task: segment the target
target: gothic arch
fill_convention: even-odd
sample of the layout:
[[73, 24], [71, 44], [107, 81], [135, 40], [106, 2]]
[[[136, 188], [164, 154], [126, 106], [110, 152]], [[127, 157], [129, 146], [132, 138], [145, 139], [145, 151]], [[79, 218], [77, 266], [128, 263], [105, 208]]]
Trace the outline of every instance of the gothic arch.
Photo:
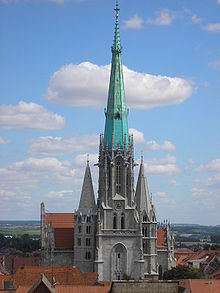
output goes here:
[[111, 253], [111, 274], [112, 280], [119, 280], [123, 279], [124, 275], [128, 274], [127, 273], [127, 249], [124, 244], [120, 243], [116, 243], [112, 248]]

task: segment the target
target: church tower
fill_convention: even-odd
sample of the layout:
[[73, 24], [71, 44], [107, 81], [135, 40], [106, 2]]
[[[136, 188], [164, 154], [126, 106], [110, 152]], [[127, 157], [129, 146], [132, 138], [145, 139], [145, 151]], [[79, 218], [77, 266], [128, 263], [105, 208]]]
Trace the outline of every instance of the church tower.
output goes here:
[[112, 53], [111, 72], [108, 96], [107, 110], [105, 112], [106, 118], [104, 136], [100, 134], [99, 159], [99, 182], [97, 210], [96, 258], [95, 265], [100, 280], [118, 280], [128, 278], [139, 279], [144, 277], [144, 264], [142, 230], [142, 224], [136, 207], [134, 195], [134, 164], [133, 137], [129, 136], [127, 119], [128, 113], [126, 105], [121, 57], [122, 49], [120, 41], [118, 20], [119, 14], [118, 2], [115, 9], [116, 22], [115, 27], [114, 40], [112, 48]]
[[136, 189], [135, 199], [138, 212], [140, 219], [142, 223], [143, 247], [144, 261], [144, 278], [158, 278], [158, 270], [157, 247], [157, 226], [156, 215], [154, 207], [152, 203], [152, 199], [149, 192], [147, 181], [145, 176], [144, 167], [143, 157], [142, 156], [139, 172], [137, 184]]
[[94, 272], [95, 243], [96, 223], [96, 212], [97, 210], [95, 202], [91, 173], [88, 159], [84, 177], [83, 184], [80, 201], [78, 209], [74, 214], [74, 265], [78, 267], [82, 272]]

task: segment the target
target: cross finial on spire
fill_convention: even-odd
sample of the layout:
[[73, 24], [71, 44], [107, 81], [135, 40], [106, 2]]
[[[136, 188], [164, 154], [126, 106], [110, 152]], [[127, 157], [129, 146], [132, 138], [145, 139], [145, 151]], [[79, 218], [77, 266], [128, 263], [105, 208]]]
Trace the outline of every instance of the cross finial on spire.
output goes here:
[[115, 14], [116, 16], [116, 20], [118, 20], [119, 12], [120, 11], [119, 6], [118, 0], [116, 0], [116, 8], [114, 9], [116, 13]]

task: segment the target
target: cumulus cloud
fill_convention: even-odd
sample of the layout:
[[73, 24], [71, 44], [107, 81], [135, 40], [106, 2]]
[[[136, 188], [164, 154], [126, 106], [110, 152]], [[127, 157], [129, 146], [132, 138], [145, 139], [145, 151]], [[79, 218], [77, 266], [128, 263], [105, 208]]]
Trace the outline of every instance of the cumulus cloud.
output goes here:
[[218, 59], [209, 63], [212, 67], [216, 69], [220, 69], [220, 58], [218, 58]]
[[98, 154], [89, 154], [89, 155], [85, 153], [86, 154], [81, 154], [77, 155], [74, 159], [74, 163], [75, 161], [76, 165], [81, 166], [85, 166], [86, 161], [88, 160], [91, 165], [93, 165], [97, 163], [98, 161]]
[[0, 145], [3, 144], [1, 145], [5, 144], [9, 144], [12, 143], [8, 140], [3, 139], [0, 135]]
[[192, 18], [191, 18], [193, 23], [195, 24], [199, 24], [201, 21], [201, 17], [200, 19], [197, 15], [193, 15]]
[[210, 23], [212, 24], [208, 24], [205, 28], [206, 31], [219, 33], [220, 31], [220, 23]]
[[[83, 62], [78, 65], [70, 64], [62, 67], [56, 72], [52, 76], [50, 80], [49, 85], [45, 98], [50, 102], [57, 104], [61, 104], [78, 107], [104, 107], [106, 103], [107, 92], [110, 72], [110, 65], [100, 66], [87, 62]], [[190, 81], [176, 77], [170, 77], [136, 72], [124, 66], [124, 73], [127, 103], [129, 107], [140, 109], [149, 109], [174, 104], [179, 104], [183, 102], [192, 95], [194, 89], [193, 85]]]
[[60, 115], [48, 112], [44, 107], [38, 104], [34, 103], [27, 103], [23, 101], [19, 101], [18, 105], [0, 105], [0, 127], [7, 129], [32, 129], [47, 130], [51, 130], [60, 129], [64, 127], [65, 123], [65, 119]]
[[177, 174], [181, 172], [180, 168], [176, 166], [176, 158], [173, 156], [168, 155], [164, 158], [156, 158], [150, 161], [146, 161], [146, 170], [147, 174], [164, 175], [172, 175]]
[[147, 18], [147, 23], [152, 25], [165, 26], [171, 24], [172, 22], [175, 18], [174, 14], [172, 13], [167, 9], [162, 9], [156, 13], [157, 15], [155, 19], [149, 18], [148, 20]]
[[161, 144], [158, 143], [154, 140], [146, 141], [144, 137], [144, 133], [133, 128], [130, 128], [129, 130], [129, 134], [133, 134], [135, 144], [143, 144], [143, 149], [149, 151], [155, 151], [164, 150], [170, 152], [174, 152], [176, 149], [175, 145], [171, 142], [167, 140], [166, 140]]
[[95, 148], [97, 149], [98, 145], [98, 135], [80, 135], [78, 134], [74, 136], [67, 138], [58, 137], [54, 137], [50, 136], [40, 137], [31, 141], [30, 148], [30, 154], [47, 155], [58, 155], [69, 154], [75, 152], [79, 152], [88, 151]]
[[199, 199], [200, 201], [206, 209], [212, 210], [212, 216], [215, 215], [215, 220], [219, 218], [219, 210], [215, 208], [219, 206], [220, 196], [220, 158], [217, 158], [205, 164], [198, 166], [200, 167], [196, 170], [202, 172], [203, 172], [204, 178], [205, 179], [195, 179], [194, 182], [194, 186], [191, 190], [191, 194], [193, 198]]
[[220, 5], [220, 0], [217, 0], [217, 4]]
[[62, 190], [58, 191], [52, 191], [48, 192], [47, 196], [48, 198], [57, 199], [65, 198], [69, 197], [73, 197], [73, 190]]
[[135, 143], [136, 144], [141, 144], [145, 143], [144, 133], [133, 128], [130, 128], [129, 130], [129, 134], [132, 135], [133, 135]]
[[213, 160], [212, 161], [207, 163], [208, 164], [203, 164], [198, 167], [197, 170], [198, 171], [205, 171], [220, 172], [220, 158], [217, 158]]
[[156, 206], [168, 207], [172, 208], [172, 207], [176, 206], [176, 204], [175, 200], [166, 194], [166, 192], [160, 191], [156, 192], [156, 193], [154, 197], [154, 201]]
[[126, 29], [139, 29], [143, 28], [144, 22], [144, 21], [141, 17], [136, 14], [129, 19], [124, 21], [123, 26]]

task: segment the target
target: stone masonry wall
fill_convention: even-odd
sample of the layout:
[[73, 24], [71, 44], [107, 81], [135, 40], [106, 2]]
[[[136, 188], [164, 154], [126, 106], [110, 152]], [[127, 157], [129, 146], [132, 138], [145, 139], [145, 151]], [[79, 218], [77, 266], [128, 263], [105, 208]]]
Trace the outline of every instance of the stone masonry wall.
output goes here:
[[129, 282], [113, 282], [111, 292], [114, 293], [178, 293], [178, 282]]

